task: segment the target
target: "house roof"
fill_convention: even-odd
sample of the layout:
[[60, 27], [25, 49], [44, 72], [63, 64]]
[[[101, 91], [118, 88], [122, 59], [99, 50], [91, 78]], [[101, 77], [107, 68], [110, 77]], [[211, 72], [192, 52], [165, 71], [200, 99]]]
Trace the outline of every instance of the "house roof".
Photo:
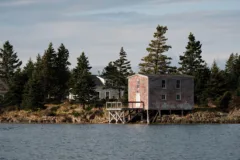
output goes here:
[[92, 75], [92, 78], [95, 83], [96, 86], [104, 86], [105, 84], [105, 79], [101, 77], [96, 75]]
[[150, 77], [181, 77], [194, 78], [194, 76], [179, 74], [180, 75], [166, 74], [156, 74], [158, 75], [154, 74], [134, 74], [134, 75], [127, 77], [130, 78], [137, 75], [141, 76]]

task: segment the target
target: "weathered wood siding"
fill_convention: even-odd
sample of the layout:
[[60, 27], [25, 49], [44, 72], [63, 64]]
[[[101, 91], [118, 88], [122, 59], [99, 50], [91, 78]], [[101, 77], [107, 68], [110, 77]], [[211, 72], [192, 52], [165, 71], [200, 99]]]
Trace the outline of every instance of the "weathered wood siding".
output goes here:
[[[174, 110], [190, 110], [193, 108], [194, 104], [194, 83], [193, 78], [189, 76], [173, 75], [163, 75], [161, 76], [149, 76], [149, 100], [150, 104], [149, 105], [149, 109]], [[180, 80], [181, 84], [179, 89], [176, 88], [176, 80]], [[165, 80], [166, 84], [166, 89], [162, 88], [162, 80]], [[177, 100], [176, 98], [177, 94], [181, 94], [181, 100]], [[166, 95], [166, 100], [162, 100], [162, 95]]]
[[[104, 87], [102, 86], [97, 86], [95, 90], [95, 91], [99, 93], [99, 99], [106, 99], [106, 92], [109, 92], [109, 99], [114, 99], [112, 98], [118, 99], [119, 98], [119, 94], [118, 90], [112, 89], [108, 88], [110, 89], [104, 89]], [[123, 92], [121, 90], [121, 96], [123, 96]]]
[[[128, 78], [128, 101], [137, 101], [136, 96], [137, 93], [141, 94], [140, 95], [140, 102], [141, 100], [144, 104], [144, 108], [147, 109], [148, 107], [148, 77], [146, 76], [135, 74], [137, 75], [132, 76]], [[131, 109], [131, 107], [135, 108], [139, 108], [139, 106], [136, 104], [131, 104], [130, 102], [129, 106]], [[139, 89], [137, 89], [137, 85], [139, 79]], [[142, 107], [143, 107], [141, 103], [140, 107]]]

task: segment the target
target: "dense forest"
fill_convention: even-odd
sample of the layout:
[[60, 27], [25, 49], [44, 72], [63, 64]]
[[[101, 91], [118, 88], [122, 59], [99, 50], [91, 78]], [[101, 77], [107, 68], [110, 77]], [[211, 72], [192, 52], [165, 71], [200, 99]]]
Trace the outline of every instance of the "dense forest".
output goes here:
[[[34, 110], [43, 108], [46, 103], [60, 103], [65, 100], [70, 90], [75, 95], [75, 98], [82, 106], [96, 104], [99, 100], [96, 98], [95, 85], [91, 77], [90, 66], [88, 58], [83, 51], [77, 59], [77, 65], [71, 70], [69, 69], [70, 63], [68, 60], [69, 56], [69, 50], [62, 44], [55, 50], [51, 42], [48, 47], [44, 52], [42, 56], [39, 54], [34, 61], [31, 59], [22, 67], [22, 62], [18, 57], [12, 44], [7, 40], [0, 49], [0, 56], [1, 60], [0, 65], [0, 73], [1, 79], [7, 84], [9, 92], [1, 99], [0, 108], [11, 106], [15, 106], [19, 109], [27, 109]], [[147, 49], [148, 54], [142, 58], [139, 67], [139, 73], [146, 74], [184, 74], [194, 76], [195, 94], [195, 103], [200, 106], [216, 106], [223, 109], [231, 109], [240, 106], [240, 55], [237, 53], [231, 53], [223, 70], [218, 67], [216, 61], [209, 65], [202, 59], [202, 45], [200, 41], [196, 39], [193, 33], [189, 34], [185, 53], [180, 53], [179, 60], [179, 67], [170, 65], [172, 58], [167, 55], [168, 50], [173, 47], [167, 43], [165, 35], [168, 30], [167, 26], [162, 26], [158, 25], [151, 41]], [[119, 53], [119, 58], [108, 63], [100, 74], [103, 78], [107, 79], [106, 88], [118, 89], [119, 93], [124, 90], [124, 95], [120, 101], [127, 101], [127, 77], [133, 74], [130, 62], [127, 58], [127, 54], [122, 47]]]

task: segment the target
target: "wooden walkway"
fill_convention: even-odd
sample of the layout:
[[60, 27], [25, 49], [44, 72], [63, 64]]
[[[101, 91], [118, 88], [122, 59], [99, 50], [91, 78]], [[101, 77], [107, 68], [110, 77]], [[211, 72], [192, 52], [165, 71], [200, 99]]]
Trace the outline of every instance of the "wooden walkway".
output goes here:
[[[132, 122], [136, 117], [140, 117], [141, 122], [143, 119], [143, 115], [144, 109], [143, 105], [139, 108], [135, 108], [123, 107], [122, 103], [120, 102], [107, 102], [106, 104], [106, 108], [109, 114], [109, 123], [115, 122], [116, 124], [119, 123], [123, 123], [123, 124]], [[143, 103], [141, 102], [133, 102], [136, 103]]]

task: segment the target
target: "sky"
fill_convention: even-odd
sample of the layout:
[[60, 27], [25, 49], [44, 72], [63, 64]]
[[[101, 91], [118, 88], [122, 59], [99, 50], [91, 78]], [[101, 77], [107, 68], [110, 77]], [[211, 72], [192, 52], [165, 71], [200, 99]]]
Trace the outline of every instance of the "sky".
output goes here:
[[138, 65], [141, 61], [141, 58], [148, 54], [146, 49], [153, 38], [153, 34], [156, 30], [157, 25], [167, 26], [168, 30], [166, 36], [168, 39], [167, 43], [173, 47], [165, 54], [173, 58], [172, 65], [178, 65], [179, 57], [185, 50], [188, 40], [189, 33], [192, 32], [195, 36], [202, 44], [202, 57], [210, 66], [215, 59], [220, 67], [224, 68], [225, 62], [231, 53], [239, 53], [240, 49], [240, 1], [238, 0], [0, 0], [0, 46], [8, 39], [13, 46], [19, 57], [25, 64], [31, 56], [34, 61], [38, 53], [42, 55], [47, 48], [49, 43], [52, 42], [56, 51], [62, 42], [69, 49], [70, 55], [71, 68], [76, 66], [77, 59], [83, 51], [88, 56], [93, 73], [96, 73], [110, 62], [117, 59], [119, 55], [120, 48], [123, 47], [127, 54], [127, 57], [131, 62], [132, 67], [134, 71], [138, 71]]

